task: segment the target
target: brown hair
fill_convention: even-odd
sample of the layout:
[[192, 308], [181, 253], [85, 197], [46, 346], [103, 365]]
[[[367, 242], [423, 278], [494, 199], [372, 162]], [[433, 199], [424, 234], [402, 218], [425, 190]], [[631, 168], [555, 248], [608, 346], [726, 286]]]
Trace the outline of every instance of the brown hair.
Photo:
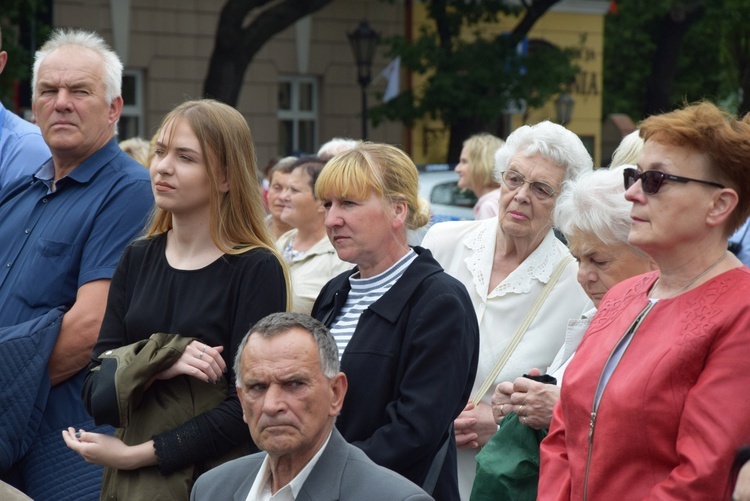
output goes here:
[[[265, 248], [277, 257], [287, 278], [287, 294], [290, 299], [286, 265], [277, 251], [264, 222], [264, 212], [257, 177], [257, 164], [251, 132], [245, 118], [234, 108], [214, 100], [205, 99], [184, 102], [165, 116], [160, 127], [160, 131], [181, 120], [187, 123], [197, 138], [205, 159], [210, 188], [209, 196], [210, 210], [210, 234], [215, 245], [225, 254], [240, 254], [255, 248]], [[147, 237], [167, 232], [172, 226], [172, 212], [155, 207], [150, 225], [146, 232]], [[219, 187], [224, 178], [229, 186], [229, 192], [222, 192]]]
[[313, 197], [317, 199], [315, 196], [315, 184], [320, 174], [326, 163], [326, 161], [316, 156], [305, 156], [298, 159], [291, 167], [291, 172], [299, 168], [303, 169], [309, 177], [309, 184], [313, 193]]

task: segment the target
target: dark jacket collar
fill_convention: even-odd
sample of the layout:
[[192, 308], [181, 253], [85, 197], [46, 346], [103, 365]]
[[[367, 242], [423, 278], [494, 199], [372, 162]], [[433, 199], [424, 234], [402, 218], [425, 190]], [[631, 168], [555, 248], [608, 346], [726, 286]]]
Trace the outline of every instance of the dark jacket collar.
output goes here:
[[[409, 304], [408, 300], [427, 278], [443, 271], [443, 269], [432, 256], [431, 252], [424, 248], [416, 246], [412, 249], [417, 253], [417, 257], [407, 269], [402, 277], [394, 284], [392, 288], [368, 308], [373, 312], [394, 324], [400, 316], [403, 309]], [[350, 286], [349, 277], [359, 272], [358, 267], [342, 277], [339, 289], [329, 291], [322, 305], [329, 305], [335, 298], [336, 293], [343, 293], [344, 297], [349, 294]]]

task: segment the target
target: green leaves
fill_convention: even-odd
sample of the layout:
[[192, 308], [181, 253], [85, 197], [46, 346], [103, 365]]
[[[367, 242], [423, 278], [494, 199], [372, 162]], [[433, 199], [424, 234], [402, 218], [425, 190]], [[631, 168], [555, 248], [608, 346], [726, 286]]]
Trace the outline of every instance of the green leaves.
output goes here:
[[8, 52], [8, 61], [0, 77], [0, 97], [7, 106], [12, 96], [14, 82], [30, 79], [33, 56], [22, 44], [20, 38], [20, 28], [23, 24], [32, 37], [38, 42], [44, 40], [50, 28], [39, 21], [46, 10], [45, 2], [41, 0], [3, 0], [0, 10], [0, 26], [2, 26], [2, 50]]
[[[618, 14], [607, 16], [605, 22], [604, 92], [603, 99], [604, 114], [625, 113], [631, 116], [636, 122], [644, 118], [649, 76], [655, 71], [654, 62], [658, 44], [665, 42], [660, 36], [661, 21], [667, 16], [677, 19], [684, 18], [697, 9], [703, 9], [700, 16], [689, 28], [682, 39], [679, 51], [670, 51], [676, 60], [676, 71], [673, 82], [668, 88], [670, 105], [673, 109], [687, 102], [708, 99], [726, 107], [733, 112], [749, 111], [750, 103], [744, 104], [738, 98], [744, 94], [750, 98], [750, 25], [746, 22], [750, 15], [750, 3], [746, 0], [629, 0], [618, 2]], [[744, 87], [744, 93], [738, 91]]]
[[518, 14], [524, 11], [521, 7], [510, 7], [502, 0], [469, 1], [465, 0], [429, 0], [425, 6], [434, 25], [422, 27], [412, 43], [401, 37], [394, 37], [386, 41], [391, 56], [401, 55], [402, 66], [425, 78], [424, 83], [402, 93], [396, 99], [370, 109], [370, 115], [375, 125], [384, 120], [396, 120], [410, 127], [415, 120], [422, 118], [440, 118], [448, 125], [469, 119], [490, 125], [497, 123], [510, 103], [524, 101], [531, 107], [541, 106], [558, 93], [575, 77], [578, 67], [573, 63], [578, 48], [560, 48], [550, 44], [532, 44], [535, 49], [524, 52], [510, 42], [508, 34], [490, 35], [484, 34], [478, 23], [495, 22], [501, 14]]

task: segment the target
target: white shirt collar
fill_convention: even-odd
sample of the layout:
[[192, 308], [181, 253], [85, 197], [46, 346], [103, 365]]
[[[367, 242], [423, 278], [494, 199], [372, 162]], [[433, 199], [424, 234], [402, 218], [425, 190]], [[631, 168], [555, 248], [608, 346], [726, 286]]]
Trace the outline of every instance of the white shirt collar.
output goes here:
[[302, 487], [324, 451], [330, 439], [332, 431], [331, 432], [322, 446], [299, 473], [286, 485], [277, 491], [277, 493], [272, 495], [272, 477], [270, 467], [270, 461], [268, 455], [266, 455], [246, 499], [248, 501], [292, 501], [296, 499]]
[[533, 283], [538, 281], [546, 285], [560, 260], [569, 252], [564, 244], [558, 240], [551, 229], [536, 249], [492, 291], [488, 295], [488, 285], [491, 274], [486, 272], [492, 269], [494, 257], [498, 227], [498, 217], [481, 221], [474, 230], [467, 235], [464, 245], [472, 251], [464, 260], [469, 271], [472, 275], [475, 288], [478, 295], [482, 298], [501, 296], [511, 293], [522, 294], [530, 292]]

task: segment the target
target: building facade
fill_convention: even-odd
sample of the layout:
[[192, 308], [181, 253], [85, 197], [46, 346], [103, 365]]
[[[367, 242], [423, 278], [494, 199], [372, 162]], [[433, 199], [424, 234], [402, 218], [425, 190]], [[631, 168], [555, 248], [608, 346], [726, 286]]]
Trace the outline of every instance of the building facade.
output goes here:
[[[333, 137], [361, 137], [361, 94], [357, 79], [357, 70], [347, 36], [363, 18], [384, 38], [414, 32], [425, 19], [422, 4], [416, 0], [389, 2], [378, 0], [333, 0], [330, 4], [272, 37], [257, 54], [247, 69], [236, 107], [247, 119], [253, 133], [260, 165], [276, 155], [316, 151], [319, 145]], [[201, 97], [215, 40], [223, 0], [53, 0], [50, 7], [53, 27], [69, 26], [97, 31], [112, 44], [126, 65], [122, 92], [126, 102], [119, 130], [123, 138], [136, 135], [149, 139], [165, 113], [184, 100]], [[572, 46], [584, 40], [580, 66], [584, 69], [570, 90], [575, 102], [570, 128], [582, 136], [598, 160], [601, 131], [601, 97], [603, 38], [603, 18], [608, 2], [604, 0], [563, 0], [537, 23], [530, 35], [563, 46]], [[412, 154], [417, 163], [458, 160], [445, 158], [445, 147], [441, 142], [438, 124], [423, 122], [408, 130], [399, 123], [386, 123], [369, 127], [368, 139], [400, 145]], [[554, 103], [545, 107], [512, 116], [514, 126], [554, 117]], [[385, 90], [386, 79], [375, 79], [367, 91], [370, 104]], [[372, 68], [373, 75], [377, 75], [389, 62], [380, 48], [376, 53]], [[490, 29], [507, 30], [516, 20], [507, 19]], [[401, 82], [418, 85], [417, 81], [402, 75]]]

